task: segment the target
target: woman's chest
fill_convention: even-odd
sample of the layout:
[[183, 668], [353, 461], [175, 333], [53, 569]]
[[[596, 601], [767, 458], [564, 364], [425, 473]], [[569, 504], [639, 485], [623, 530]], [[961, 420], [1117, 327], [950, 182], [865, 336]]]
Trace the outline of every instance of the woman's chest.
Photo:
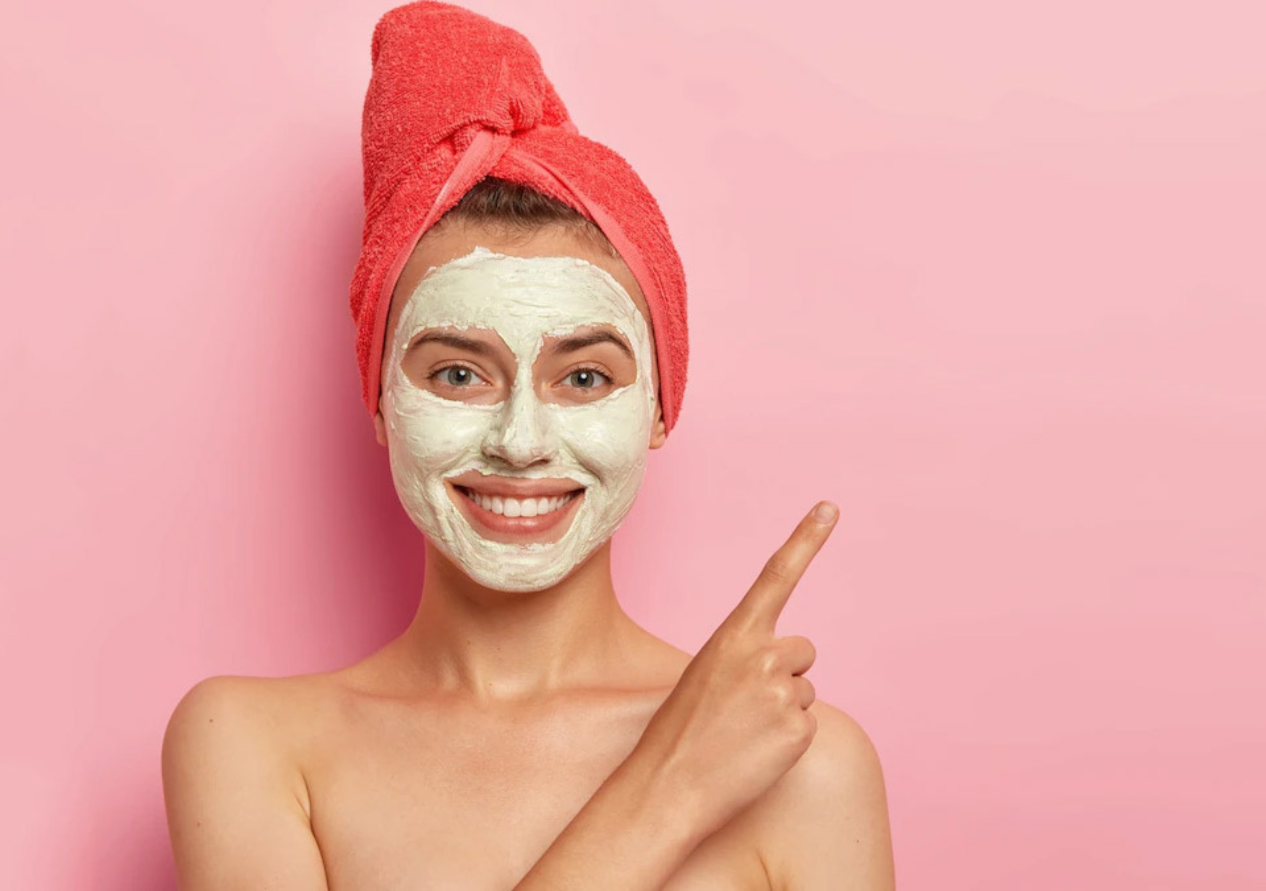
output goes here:
[[[633, 748], [642, 729], [633, 721], [572, 722], [565, 730], [545, 724], [486, 725], [481, 722], [374, 722], [329, 735], [305, 767], [313, 826], [332, 891], [425, 891], [429, 889], [480, 889], [510, 891]], [[670, 891], [736, 891], [769, 888], [757, 851], [758, 838], [742, 821], [735, 821], [713, 835], [697, 848], [664, 888]]]

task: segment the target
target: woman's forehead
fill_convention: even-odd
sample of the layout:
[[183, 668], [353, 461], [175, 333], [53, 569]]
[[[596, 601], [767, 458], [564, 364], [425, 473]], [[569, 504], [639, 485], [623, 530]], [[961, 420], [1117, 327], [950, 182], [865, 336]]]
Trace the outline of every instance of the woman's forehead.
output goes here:
[[642, 316], [649, 332], [651, 323], [648, 307], [636, 280], [622, 259], [610, 255], [582, 236], [562, 226], [548, 226], [525, 235], [511, 235], [496, 228], [476, 225], [461, 221], [432, 229], [423, 236], [404, 267], [393, 291], [393, 297], [388, 319], [387, 342], [391, 342], [401, 313], [410, 295], [430, 270], [468, 255], [478, 247], [511, 257], [574, 257], [586, 261], [608, 273], [627, 293]]

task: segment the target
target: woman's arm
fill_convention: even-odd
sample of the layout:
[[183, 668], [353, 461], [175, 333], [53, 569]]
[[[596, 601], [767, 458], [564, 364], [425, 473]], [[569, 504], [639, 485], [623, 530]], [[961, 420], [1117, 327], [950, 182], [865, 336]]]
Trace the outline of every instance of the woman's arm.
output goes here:
[[513, 891], [566, 891], [601, 888], [605, 891], [649, 891], [660, 888], [706, 836], [699, 812], [680, 787], [675, 788], [667, 773], [634, 752], [611, 774]]
[[272, 725], [273, 719], [249, 678], [215, 677], [200, 682], [185, 695], [171, 716], [162, 746], [162, 772], [168, 823], [180, 891], [329, 891], [323, 864], [304, 806], [304, 780]]
[[833, 505], [823, 504], [803, 518], [787, 542], [769, 559], [753, 586], [689, 664], [675, 688], [655, 714], [630, 757], [610, 776], [514, 891], [569, 891], [599, 887], [607, 891], [647, 891], [661, 887], [696, 846], [782, 778], [808, 750], [817, 730], [814, 686], [803, 674], [816, 658], [812, 643], [802, 637], [775, 637], [776, 622], [798, 581], [831, 532], [838, 513]]

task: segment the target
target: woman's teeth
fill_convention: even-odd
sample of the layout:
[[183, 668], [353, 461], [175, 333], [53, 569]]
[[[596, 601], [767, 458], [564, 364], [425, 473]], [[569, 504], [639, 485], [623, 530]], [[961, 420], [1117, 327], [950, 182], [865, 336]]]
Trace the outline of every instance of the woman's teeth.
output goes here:
[[534, 517], [551, 513], [561, 508], [576, 496], [579, 492], [573, 492], [566, 495], [547, 498], [532, 498], [520, 499], [495, 496], [486, 496], [469, 489], [461, 488], [462, 493], [487, 511], [511, 518], [524, 517]]

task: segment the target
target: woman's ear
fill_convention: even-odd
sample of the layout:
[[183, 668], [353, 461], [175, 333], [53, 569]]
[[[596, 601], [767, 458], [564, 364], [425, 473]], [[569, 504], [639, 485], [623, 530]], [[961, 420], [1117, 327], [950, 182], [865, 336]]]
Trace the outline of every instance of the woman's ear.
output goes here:
[[387, 442], [384, 419], [380, 411], [375, 413], [374, 424], [377, 442], [382, 446], [386, 446]]
[[656, 410], [656, 415], [649, 444], [650, 449], [658, 449], [665, 443], [667, 434], [665, 422], [663, 420], [661, 407], [657, 403]]

